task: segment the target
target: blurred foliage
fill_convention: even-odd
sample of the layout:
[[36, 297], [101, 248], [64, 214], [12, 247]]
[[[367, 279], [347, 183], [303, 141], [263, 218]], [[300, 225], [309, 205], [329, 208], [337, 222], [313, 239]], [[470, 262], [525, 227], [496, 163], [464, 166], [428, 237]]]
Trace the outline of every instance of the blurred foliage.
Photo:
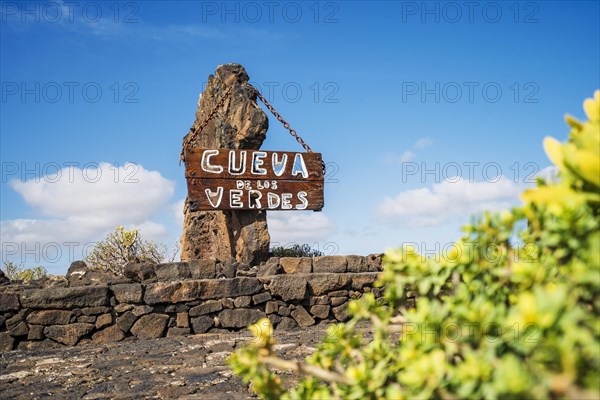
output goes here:
[[5, 274], [9, 280], [14, 281], [19, 281], [27, 283], [36, 280], [41, 279], [47, 276], [47, 271], [44, 267], [40, 266], [36, 266], [32, 268], [25, 268], [24, 269], [22, 265], [18, 265], [11, 261], [5, 261], [3, 264], [3, 269]]
[[274, 257], [317, 257], [325, 255], [324, 253], [317, 249], [313, 249], [307, 244], [294, 244], [294, 245], [287, 247], [280, 246], [274, 247], [271, 251]]
[[[547, 137], [543, 146], [560, 174], [555, 183], [538, 182], [538, 187], [522, 193], [523, 206], [498, 214], [487, 213], [465, 228], [465, 236], [449, 251], [435, 258], [423, 257], [410, 248], [389, 251], [384, 260], [384, 271], [378, 284], [385, 287], [384, 301], [378, 301], [369, 293], [350, 303], [349, 310], [353, 317], [349, 322], [330, 326], [325, 340], [305, 362], [293, 362], [279, 359], [273, 351], [272, 327], [266, 318], [252, 327], [257, 340], [235, 352], [229, 360], [232, 369], [262, 397], [268, 399], [397, 399], [432, 398], [444, 399], [475, 398], [495, 399], [514, 398], [576, 399], [600, 397], [600, 232], [599, 228], [600, 184], [600, 91], [596, 91], [594, 99], [585, 100], [584, 109], [590, 121], [582, 122], [566, 117], [572, 131], [566, 144]], [[289, 369], [307, 373], [297, 386], [286, 389], [272, 367]], [[370, 321], [371, 338], [355, 325], [364, 320]], [[416, 296], [414, 309], [406, 307], [408, 296]]]
[[[108, 234], [105, 240], [96, 243], [94, 247], [85, 260], [90, 269], [94, 269], [111, 272], [119, 275], [123, 274], [124, 268], [129, 262], [148, 261], [159, 263], [167, 259], [168, 251], [166, 245], [144, 240], [137, 229], [127, 230], [122, 226], [118, 226], [112, 233]], [[172, 262], [180, 248], [176, 246], [172, 256], [168, 259]]]

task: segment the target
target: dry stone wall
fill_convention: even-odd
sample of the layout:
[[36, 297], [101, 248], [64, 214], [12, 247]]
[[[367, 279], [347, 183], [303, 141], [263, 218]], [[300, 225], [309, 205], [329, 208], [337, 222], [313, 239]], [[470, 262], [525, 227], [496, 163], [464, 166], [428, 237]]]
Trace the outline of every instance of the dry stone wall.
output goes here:
[[310, 326], [322, 321], [345, 321], [348, 317], [346, 310], [348, 301], [370, 291], [379, 297], [382, 289], [372, 287], [381, 270], [381, 255], [364, 256], [328, 256], [312, 258], [272, 258], [258, 266], [253, 267], [234, 261], [197, 260], [163, 264], [138, 263], [127, 265], [124, 276], [117, 277], [86, 269], [82, 262], [73, 263], [66, 278], [46, 282], [44, 287], [5, 284], [0, 287], [0, 350], [44, 348], [56, 346], [116, 342], [133, 338], [147, 339], [213, 332], [233, 331], [241, 329], [267, 316], [277, 329], [293, 329]]

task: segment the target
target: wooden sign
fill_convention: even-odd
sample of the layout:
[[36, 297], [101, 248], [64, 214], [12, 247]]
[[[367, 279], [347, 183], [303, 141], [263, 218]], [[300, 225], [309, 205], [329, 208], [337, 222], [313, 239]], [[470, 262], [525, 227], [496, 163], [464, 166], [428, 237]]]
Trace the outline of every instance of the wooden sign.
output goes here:
[[254, 150], [209, 149], [191, 148], [186, 150], [185, 159], [189, 207], [190, 211], [232, 210], [321, 210], [324, 205], [324, 178], [321, 153], [281, 152]]

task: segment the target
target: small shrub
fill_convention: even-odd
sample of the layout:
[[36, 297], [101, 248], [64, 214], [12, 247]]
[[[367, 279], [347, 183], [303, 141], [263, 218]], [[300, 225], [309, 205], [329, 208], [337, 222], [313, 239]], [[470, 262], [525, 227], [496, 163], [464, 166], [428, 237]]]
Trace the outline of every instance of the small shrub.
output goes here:
[[25, 268], [24, 269], [22, 265], [18, 265], [11, 261], [5, 261], [3, 267], [6, 276], [12, 281], [21, 281], [27, 283], [36, 280], [41, 279], [47, 276], [47, 271], [44, 267], [40, 266], [36, 266], [32, 268]]
[[[113, 233], [108, 234], [105, 240], [96, 243], [90, 254], [86, 258], [86, 262], [90, 269], [95, 269], [114, 273], [118, 275], [123, 275], [124, 267], [130, 262], [147, 260], [157, 263], [164, 261], [167, 257], [167, 246], [160, 244], [154, 243], [156, 242], [143, 240], [138, 230], [125, 230], [123, 226], [117, 226]], [[170, 260], [174, 259], [178, 249], [176, 248], [173, 255]]]
[[325, 254], [317, 249], [313, 249], [307, 244], [294, 244], [293, 246], [287, 247], [279, 246], [272, 249], [271, 251], [274, 257], [317, 257], [322, 256]]
[[[585, 100], [584, 108], [590, 121], [581, 123], [567, 116], [571, 131], [569, 140], [563, 144], [549, 137], [544, 140], [545, 151], [559, 170], [559, 182], [539, 182], [538, 187], [522, 194], [525, 205], [500, 214], [486, 214], [465, 228], [465, 235], [448, 254], [433, 258], [423, 257], [410, 248], [387, 252], [384, 262], [384, 271], [377, 285], [384, 286], [384, 303], [376, 301], [371, 292], [349, 304], [350, 322], [329, 326], [327, 338], [305, 362], [282, 360], [273, 351], [272, 326], [267, 318], [252, 326], [257, 340], [235, 352], [229, 360], [232, 369], [262, 397], [268, 399], [450, 399], [473, 398], [497, 399], [522, 398], [551, 399], [592, 399], [600, 396], [600, 91], [596, 91], [594, 99]], [[307, 374], [296, 386], [288, 390], [270, 367], [295, 370]], [[370, 321], [371, 337], [355, 326], [363, 320]], [[408, 291], [417, 295], [414, 308], [406, 309]]]

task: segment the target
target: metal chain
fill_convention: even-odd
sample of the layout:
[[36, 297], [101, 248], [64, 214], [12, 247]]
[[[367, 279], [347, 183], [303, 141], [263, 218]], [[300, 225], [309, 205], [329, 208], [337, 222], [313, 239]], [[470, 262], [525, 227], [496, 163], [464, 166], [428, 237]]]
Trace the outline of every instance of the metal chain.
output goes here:
[[[291, 128], [290, 124], [286, 121], [283, 118], [274, 108], [266, 98], [252, 85], [248, 84], [248, 85], [256, 94], [278, 121], [282, 123], [283, 127], [288, 130], [291, 136], [295, 138], [298, 143], [303, 146], [303, 147], [307, 152], [311, 153], [313, 152], [309, 145], [297, 134], [295, 130]], [[326, 165], [324, 161], [321, 161], [322, 165], [322, 170], [324, 176], [326, 173]]]
[[249, 85], [259, 98], [276, 118], [280, 122], [281, 122], [284, 128], [288, 130], [291, 136], [295, 138], [298, 143], [300, 143], [307, 152], [311, 153], [313, 152], [309, 145], [305, 143], [303, 139], [297, 134], [295, 130], [291, 128], [290, 124], [284, 120], [282, 116], [278, 113], [265, 97], [253, 86]]
[[[275, 116], [278, 121], [282, 123], [283, 127], [288, 130], [291, 136], [295, 138], [298, 143], [309, 153], [313, 153], [313, 151], [310, 147], [297, 133], [290, 125], [274, 108], [270, 103], [255, 87], [248, 83], [247, 85], [259, 98], [265, 105], [271, 113]], [[187, 147], [196, 136], [202, 132], [202, 131], [216, 112], [218, 108], [222, 107], [226, 99], [231, 95], [234, 86], [230, 86], [223, 96], [211, 111], [206, 118], [202, 121], [198, 127], [188, 139], [184, 141], [182, 150], [180, 156], [180, 162], [185, 160], [184, 152]], [[326, 175], [326, 164], [322, 160], [322, 166], [323, 174]]]
[[188, 138], [184, 142], [182, 146], [182, 150], [180, 154], [180, 165], [182, 160], [185, 162], [185, 150], [193, 140], [196, 136], [200, 134], [209, 122], [220, 107], [222, 107], [227, 98], [230, 96], [233, 90], [233, 86], [230, 86], [226, 91], [222, 98], [216, 104], [211, 111]]

